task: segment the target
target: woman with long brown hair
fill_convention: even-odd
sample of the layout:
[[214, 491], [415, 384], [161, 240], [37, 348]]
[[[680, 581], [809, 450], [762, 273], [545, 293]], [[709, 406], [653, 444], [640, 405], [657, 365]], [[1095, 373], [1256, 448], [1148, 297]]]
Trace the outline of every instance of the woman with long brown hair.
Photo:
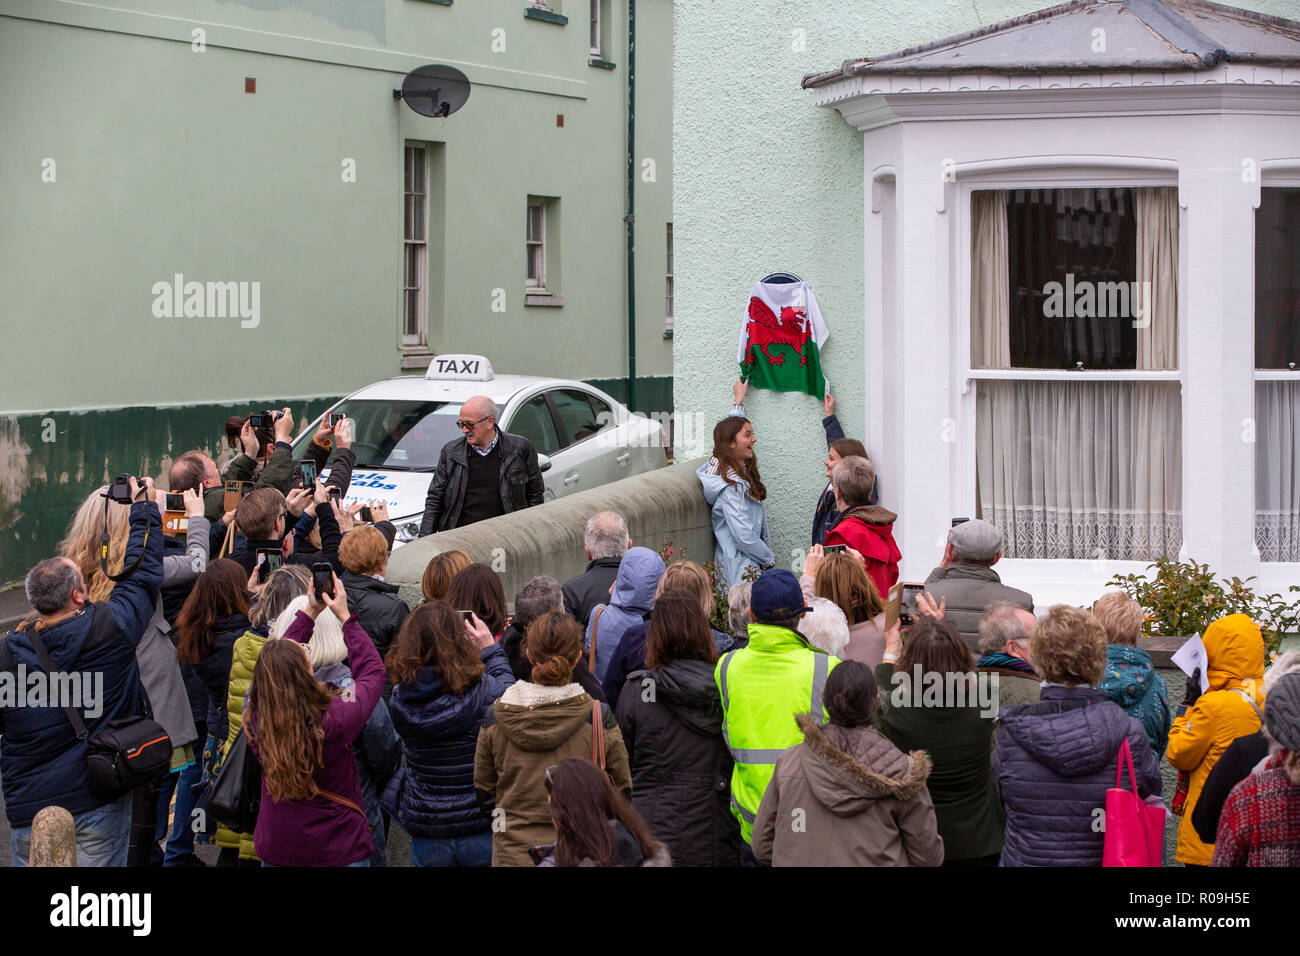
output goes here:
[[[366, 866], [374, 850], [352, 747], [381, 697], [385, 679], [384, 666], [372, 642], [349, 611], [345, 589], [337, 576], [333, 576], [333, 593], [308, 590], [308, 603], [278, 640], [267, 641], [256, 663], [245, 723], [249, 744], [262, 766], [262, 795], [253, 844], [264, 866]], [[311, 639], [317, 617], [327, 606], [341, 623], [354, 683], [345, 696], [315, 678], [305, 644]]]
[[[626, 750], [611, 707], [594, 701], [573, 679], [573, 668], [583, 652], [583, 631], [576, 621], [564, 611], [543, 613], [529, 625], [524, 645], [525, 654], [532, 663], [531, 680], [520, 680], [507, 689], [485, 715], [476, 747], [474, 785], [480, 805], [505, 821], [505, 827], [493, 827], [493, 866], [530, 866], [529, 848], [553, 841], [555, 832], [546, 801], [544, 778], [546, 768], [569, 757], [600, 758], [617, 788], [631, 794], [631, 783]], [[596, 745], [603, 733], [604, 750]]]
[[551, 817], [556, 830], [556, 841], [552, 846], [535, 848], [534, 855], [544, 855], [537, 865], [566, 867], [583, 866], [609, 867], [618, 866], [667, 867], [674, 865], [668, 847], [658, 841], [633, 807], [614, 788], [607, 775], [589, 761], [570, 758], [548, 769], [544, 777]]
[[815, 596], [828, 599], [843, 611], [849, 626], [849, 642], [840, 655], [842, 659], [859, 661], [874, 669], [881, 664], [885, 648], [884, 618], [884, 603], [860, 556], [855, 552], [836, 552], [826, 555], [821, 545], [813, 545], [806, 557], [800, 583], [806, 600], [811, 601]]
[[455, 609], [474, 612], [483, 622], [498, 640], [507, 623], [506, 605], [504, 591], [499, 575], [487, 565], [475, 563], [470, 565], [458, 573], [452, 582], [445, 600]]
[[[311, 571], [303, 565], [285, 565], [271, 573], [251, 604], [248, 614], [250, 625], [246, 633], [237, 639], [233, 647], [228, 688], [224, 698], [227, 714], [225, 739], [221, 741], [212, 762], [213, 774], [219, 771], [241, 727], [246, 696], [251, 686], [258, 656], [270, 638], [277, 619], [293, 599], [306, 593], [311, 583]], [[217, 866], [258, 865], [251, 834], [243, 834], [218, 826], [215, 840], [221, 850]]]
[[445, 600], [450, 589], [452, 582], [458, 574], [473, 563], [469, 555], [462, 550], [454, 549], [436, 554], [428, 563], [421, 579], [422, 592], [425, 602]]
[[492, 852], [491, 821], [476, 801], [473, 783], [475, 746], [483, 713], [515, 681], [506, 652], [476, 615], [470, 622], [443, 600], [420, 605], [407, 619], [389, 651], [386, 664], [394, 689], [388, 705], [407, 759], [384, 793], [383, 804], [412, 837], [411, 859], [414, 866], [489, 866]]
[[682, 589], [662, 593], [652, 612], [646, 646], [644, 668], [630, 672], [617, 699], [616, 714], [628, 753], [633, 782], [633, 807], [670, 850], [678, 866], [732, 866], [740, 855], [740, 831], [730, 808], [729, 785], [734, 764], [722, 735], [723, 710], [714, 672], [718, 652], [705, 615], [694, 595]]
[[705, 498], [711, 509], [716, 542], [715, 559], [728, 588], [742, 581], [748, 568], [760, 571], [774, 563], [763, 502], [766, 498], [766, 489], [760, 477], [754, 447], [757, 440], [751, 423], [744, 415], [743, 406], [738, 405], [714, 427], [712, 458], [696, 471], [702, 485]]

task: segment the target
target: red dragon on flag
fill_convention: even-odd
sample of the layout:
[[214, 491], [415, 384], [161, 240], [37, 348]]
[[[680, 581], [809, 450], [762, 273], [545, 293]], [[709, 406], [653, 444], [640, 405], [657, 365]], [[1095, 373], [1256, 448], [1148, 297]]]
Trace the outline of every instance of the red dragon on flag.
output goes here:
[[801, 348], [808, 338], [806, 312], [801, 308], [783, 307], [779, 321], [769, 306], [756, 296], [752, 296], [749, 305], [749, 319], [746, 331], [750, 348], [758, 347], [771, 365], [783, 365], [785, 355], [768, 353], [768, 345], [789, 345], [801, 356], [801, 365], [807, 365], [807, 358]]

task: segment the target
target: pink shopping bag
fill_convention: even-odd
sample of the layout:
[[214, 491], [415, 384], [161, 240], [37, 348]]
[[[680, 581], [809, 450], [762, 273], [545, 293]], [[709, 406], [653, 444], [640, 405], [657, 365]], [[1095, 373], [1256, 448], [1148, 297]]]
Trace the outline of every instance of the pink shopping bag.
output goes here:
[[[1162, 865], [1165, 810], [1164, 805], [1148, 805], [1138, 796], [1129, 743], [1125, 737], [1119, 750], [1115, 788], [1108, 789], [1106, 795], [1103, 867], [1144, 866], [1158, 867]], [[1126, 764], [1133, 790], [1122, 789], [1123, 769]]]

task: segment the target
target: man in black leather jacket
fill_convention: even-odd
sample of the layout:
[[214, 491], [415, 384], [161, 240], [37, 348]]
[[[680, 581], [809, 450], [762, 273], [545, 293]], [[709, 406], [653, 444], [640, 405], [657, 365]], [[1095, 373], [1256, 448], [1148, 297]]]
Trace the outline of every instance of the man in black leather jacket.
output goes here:
[[545, 490], [536, 451], [526, 438], [500, 431], [496, 426], [497, 410], [492, 400], [484, 396], [474, 396], [462, 405], [458, 425], [465, 436], [444, 445], [429, 490], [419, 536], [446, 530], [542, 503]]

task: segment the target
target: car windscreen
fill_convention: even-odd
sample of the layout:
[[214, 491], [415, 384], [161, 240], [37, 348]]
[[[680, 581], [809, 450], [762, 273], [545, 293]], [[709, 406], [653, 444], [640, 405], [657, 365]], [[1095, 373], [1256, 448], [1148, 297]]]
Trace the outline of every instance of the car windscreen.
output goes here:
[[[353, 422], [352, 449], [356, 456], [356, 469], [432, 470], [436, 468], [443, 445], [462, 435], [456, 424], [461, 404], [434, 401], [364, 400], [346, 400], [335, 406], [333, 412], [345, 414]], [[313, 433], [302, 435], [294, 450], [295, 458], [302, 458]]]

